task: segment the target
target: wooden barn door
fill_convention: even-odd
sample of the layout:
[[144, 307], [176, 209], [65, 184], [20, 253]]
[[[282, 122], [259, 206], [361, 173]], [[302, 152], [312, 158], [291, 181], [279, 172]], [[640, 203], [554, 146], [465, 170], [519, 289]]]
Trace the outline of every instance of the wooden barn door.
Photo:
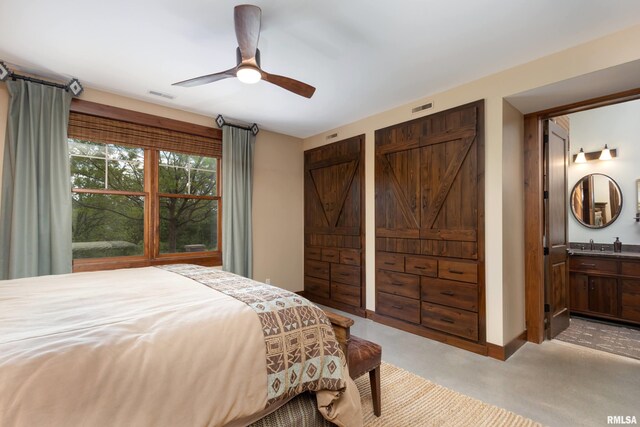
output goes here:
[[364, 195], [363, 191], [364, 169], [364, 136], [359, 136], [304, 152], [305, 154], [305, 295], [316, 302], [364, 316], [365, 298], [364, 254]]
[[480, 352], [485, 352], [484, 303], [483, 220], [483, 101], [474, 103], [380, 130], [376, 134], [376, 314], [389, 324], [417, 333]]

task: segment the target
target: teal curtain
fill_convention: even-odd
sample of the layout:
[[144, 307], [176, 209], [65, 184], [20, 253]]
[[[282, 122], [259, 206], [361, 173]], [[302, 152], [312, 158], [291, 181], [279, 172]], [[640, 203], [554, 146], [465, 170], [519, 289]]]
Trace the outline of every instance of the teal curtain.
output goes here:
[[226, 125], [223, 129], [222, 136], [222, 177], [223, 182], [222, 203], [222, 250], [223, 270], [231, 272], [252, 279], [252, 191], [253, 163], [255, 138], [250, 131]]
[[72, 211], [70, 187], [70, 170], [67, 137], [67, 128], [71, 95], [63, 89], [19, 80], [6, 82], [10, 97], [3, 164], [2, 191], [0, 206], [0, 280], [52, 274], [70, 273], [72, 269]]

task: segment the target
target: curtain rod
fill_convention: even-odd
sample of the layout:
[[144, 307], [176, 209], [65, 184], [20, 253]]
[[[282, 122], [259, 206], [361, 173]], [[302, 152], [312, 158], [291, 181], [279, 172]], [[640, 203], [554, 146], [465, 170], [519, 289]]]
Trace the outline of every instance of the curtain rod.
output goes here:
[[59, 88], [72, 93], [75, 96], [79, 96], [83, 92], [83, 88], [78, 79], [73, 79], [68, 83], [66, 85], [32, 77], [18, 74], [9, 70], [4, 62], [0, 61], [0, 81], [4, 81], [10, 78], [14, 81], [18, 79], [53, 87]]
[[259, 130], [258, 124], [254, 123], [250, 126], [245, 126], [234, 124], [233, 124], [226, 122], [226, 121], [222, 115], [218, 115], [215, 121], [219, 128], [221, 128], [224, 126], [228, 126], [237, 128], [245, 130], [251, 131], [254, 136], [258, 134]]

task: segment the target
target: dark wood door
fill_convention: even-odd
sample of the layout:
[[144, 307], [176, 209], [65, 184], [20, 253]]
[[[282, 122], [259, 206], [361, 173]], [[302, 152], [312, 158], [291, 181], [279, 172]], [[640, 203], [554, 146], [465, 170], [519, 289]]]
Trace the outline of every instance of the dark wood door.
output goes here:
[[484, 293], [484, 154], [483, 147], [484, 103], [479, 101], [376, 131], [375, 152], [376, 300], [376, 317], [384, 323], [476, 351], [482, 351], [485, 338]]
[[547, 335], [549, 339], [553, 338], [569, 326], [569, 286], [567, 246], [567, 176], [568, 154], [568, 136], [567, 131], [548, 119], [544, 124], [545, 158], [545, 242], [548, 253], [545, 257], [545, 303]]
[[588, 278], [587, 274], [575, 273], [570, 273], [570, 310], [575, 311], [584, 312], [589, 310], [589, 301]]
[[364, 315], [365, 293], [364, 246], [364, 136], [359, 136], [310, 150], [305, 152], [304, 205], [305, 215], [305, 293], [307, 297], [320, 303], [360, 315]]
[[618, 301], [617, 282], [616, 278], [589, 276], [589, 311], [615, 316], [618, 316], [617, 309]]

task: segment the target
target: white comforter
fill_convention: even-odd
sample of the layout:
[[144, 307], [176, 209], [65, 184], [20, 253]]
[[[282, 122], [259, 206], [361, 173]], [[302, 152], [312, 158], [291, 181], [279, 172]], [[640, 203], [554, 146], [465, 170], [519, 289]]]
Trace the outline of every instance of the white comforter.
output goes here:
[[218, 426], [252, 420], [266, 405], [265, 344], [255, 313], [243, 303], [179, 275], [151, 267], [144, 268], [32, 278], [0, 282], [0, 426]]

